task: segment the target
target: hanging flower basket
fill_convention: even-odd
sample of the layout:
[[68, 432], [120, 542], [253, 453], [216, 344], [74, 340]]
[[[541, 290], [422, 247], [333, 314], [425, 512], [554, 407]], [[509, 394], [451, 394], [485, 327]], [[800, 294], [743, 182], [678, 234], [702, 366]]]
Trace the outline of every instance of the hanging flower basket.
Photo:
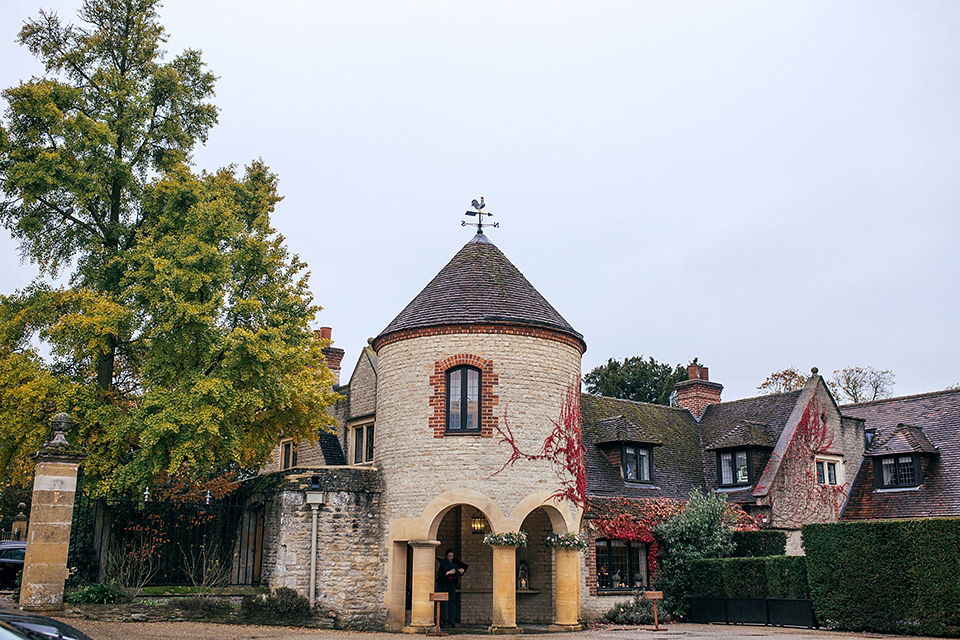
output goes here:
[[576, 550], [580, 552], [586, 551], [588, 544], [586, 535], [571, 532], [562, 534], [550, 533], [544, 539], [542, 544], [546, 547], [555, 549], [568, 550]]
[[514, 532], [488, 533], [484, 537], [481, 543], [487, 546], [503, 546], [526, 547], [527, 541], [527, 534], [523, 531], [518, 531]]

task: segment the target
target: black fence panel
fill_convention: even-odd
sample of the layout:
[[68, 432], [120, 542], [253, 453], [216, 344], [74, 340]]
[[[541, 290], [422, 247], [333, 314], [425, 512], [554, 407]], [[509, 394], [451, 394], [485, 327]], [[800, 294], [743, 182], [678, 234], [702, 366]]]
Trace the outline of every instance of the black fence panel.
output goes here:
[[139, 500], [120, 500], [93, 498], [79, 493], [76, 503], [68, 563], [73, 573], [72, 581], [80, 583], [106, 582], [111, 579], [132, 586], [191, 586], [258, 585], [260, 578], [260, 559], [263, 535], [263, 505], [249, 507], [239, 500], [199, 503]]
[[788, 626], [814, 628], [818, 626], [814, 614], [813, 601], [809, 599], [790, 599], [768, 598], [769, 624], [779, 626]]
[[727, 622], [730, 624], [768, 624], [768, 619], [766, 602], [766, 598], [727, 598]]
[[695, 597], [690, 599], [690, 621], [698, 623], [752, 624], [814, 628], [818, 627], [813, 610], [813, 601], [808, 599], [750, 598], [707, 598]]

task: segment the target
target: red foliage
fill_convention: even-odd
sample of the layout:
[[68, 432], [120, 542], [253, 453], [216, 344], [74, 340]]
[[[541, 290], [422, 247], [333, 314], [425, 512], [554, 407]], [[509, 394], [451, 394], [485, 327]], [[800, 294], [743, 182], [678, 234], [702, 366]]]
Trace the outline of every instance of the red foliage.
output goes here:
[[504, 411], [503, 428], [498, 424], [493, 425], [500, 437], [499, 443], [506, 444], [510, 449], [510, 455], [507, 461], [492, 475], [496, 475], [520, 460], [547, 460], [553, 463], [561, 486], [552, 496], [557, 499], [566, 499], [585, 510], [587, 505], [586, 488], [586, 477], [582, 439], [580, 396], [580, 380], [576, 379], [568, 386], [558, 420], [549, 419], [554, 427], [544, 442], [540, 452], [536, 454], [524, 453], [518, 446], [508, 420], [506, 407]]
[[[838, 485], [820, 484], [816, 476], [815, 455], [820, 454], [829, 454], [833, 451], [834, 437], [827, 425], [826, 414], [822, 404], [815, 396], [805, 409], [781, 462], [781, 469], [786, 472], [792, 470], [802, 475], [802, 480], [792, 481], [789, 490], [783, 489], [779, 492], [783, 499], [779, 500], [774, 511], [778, 520], [785, 524], [799, 524], [823, 520], [825, 508], [831, 510], [833, 519], [839, 516], [849, 488], [849, 482]], [[790, 473], [781, 473], [781, 478], [787, 478]]]

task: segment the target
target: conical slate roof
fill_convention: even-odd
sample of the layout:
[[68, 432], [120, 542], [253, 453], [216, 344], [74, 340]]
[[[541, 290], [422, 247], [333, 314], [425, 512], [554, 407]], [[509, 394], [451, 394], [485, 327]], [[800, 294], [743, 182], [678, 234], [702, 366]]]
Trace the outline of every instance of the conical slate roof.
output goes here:
[[456, 325], [520, 325], [551, 329], [572, 336], [585, 347], [583, 337], [559, 314], [506, 257], [484, 234], [478, 232], [375, 339], [374, 346], [386, 335], [401, 331]]

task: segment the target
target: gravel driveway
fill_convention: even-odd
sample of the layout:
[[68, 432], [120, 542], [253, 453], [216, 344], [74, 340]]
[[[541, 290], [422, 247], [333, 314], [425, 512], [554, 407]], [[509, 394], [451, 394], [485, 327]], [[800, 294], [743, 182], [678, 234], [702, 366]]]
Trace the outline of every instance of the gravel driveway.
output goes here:
[[[297, 640], [301, 639], [326, 640], [349, 638], [356, 640], [399, 640], [410, 637], [399, 634], [304, 629], [292, 627], [226, 625], [188, 622], [125, 623], [70, 619], [63, 619], [88, 634], [96, 640], [160, 639], [181, 640]], [[786, 629], [773, 627], [681, 624], [671, 624], [658, 634], [645, 627], [612, 627], [575, 633], [549, 634], [535, 634], [538, 640], [667, 640], [721, 640], [745, 638], [770, 638], [774, 640], [813, 640], [821, 638], [839, 639], [882, 638], [888, 640], [906, 637], [811, 630]], [[450, 637], [454, 640], [485, 637], [490, 638], [489, 634], [479, 633], [458, 633]], [[914, 635], [908, 640], [922, 640]]]

